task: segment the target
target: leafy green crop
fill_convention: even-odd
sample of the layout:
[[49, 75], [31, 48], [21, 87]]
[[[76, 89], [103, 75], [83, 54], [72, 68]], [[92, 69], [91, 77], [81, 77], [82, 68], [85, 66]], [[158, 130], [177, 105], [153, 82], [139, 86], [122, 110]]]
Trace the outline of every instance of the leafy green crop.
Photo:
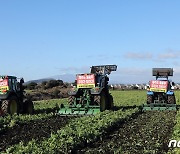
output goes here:
[[[170, 140], [168, 141], [173, 140], [177, 140], [177, 142], [180, 141], [180, 111], [178, 111], [176, 115], [176, 124], [173, 131], [173, 134]], [[169, 151], [169, 153], [179, 154], [180, 152], [180, 148], [173, 148], [172, 150], [172, 147]]]
[[0, 133], [9, 127], [12, 127], [16, 125], [16, 124], [25, 123], [29, 122], [30, 121], [43, 119], [51, 117], [55, 114], [53, 113], [47, 113], [49, 114], [44, 113], [43, 114], [27, 115], [17, 115], [9, 116], [11, 115], [4, 117], [0, 117]]
[[63, 103], [63, 104], [66, 103], [67, 103], [67, 99], [52, 99], [50, 100], [35, 101], [34, 103], [34, 107], [36, 111], [39, 110], [51, 108], [55, 108], [58, 104], [58, 106]]
[[34, 102], [35, 114], [31, 115], [29, 115], [23, 114], [10, 116], [10, 115], [4, 117], [0, 117], [0, 132], [7, 128], [8, 127], [12, 127], [18, 123], [27, 123], [28, 121], [37, 120], [48, 118], [54, 115], [55, 111], [56, 113], [59, 105], [60, 104], [66, 102], [66, 99], [52, 99], [54, 100], [50, 100], [38, 101]]
[[136, 105], [138, 106], [143, 104], [146, 103], [146, 91], [142, 91], [132, 90], [130, 91], [111, 91], [112, 97], [113, 95], [114, 105], [117, 106], [131, 106]]
[[[66, 153], [78, 147], [82, 147], [88, 143], [93, 142], [99, 139], [111, 128], [118, 123], [119, 123], [133, 114], [133, 113], [138, 112], [137, 108], [133, 109], [129, 109], [124, 111], [120, 108], [135, 106], [134, 105], [138, 106], [146, 103], [146, 91], [133, 90], [131, 91], [111, 91], [113, 98], [115, 107], [121, 110], [113, 111], [106, 111], [98, 114], [94, 116], [84, 117], [73, 119], [65, 126], [60, 128], [58, 132], [52, 134], [50, 138], [47, 138], [41, 141], [37, 140], [33, 140], [26, 144], [22, 142], [17, 145], [14, 145], [7, 149], [5, 153], [59, 153], [64, 152]], [[4, 131], [8, 127], [13, 127], [19, 123], [27, 123], [30, 121], [41, 119], [45, 119], [53, 116], [57, 109], [57, 105], [63, 103], [67, 103], [67, 99], [53, 99], [55, 100], [38, 101], [34, 102], [35, 108], [35, 115], [17, 115], [4, 117], [0, 117], [0, 132]], [[176, 116], [176, 120], [177, 124], [174, 128], [174, 131], [172, 139], [180, 140], [180, 130], [179, 132], [180, 124], [180, 111]], [[180, 90], [175, 92], [177, 104], [180, 104]], [[148, 132], [148, 128], [155, 126], [148, 122], [146, 127]], [[173, 152], [180, 152], [178, 149], [174, 149]], [[157, 122], [155, 117], [153, 122]], [[121, 147], [119, 147], [119, 151], [122, 151]]]
[[55, 153], [66, 152], [71, 152], [71, 148], [72, 149], [78, 146], [83, 145], [87, 143], [92, 142], [96, 140], [107, 131], [107, 129], [114, 126], [115, 124], [123, 121], [134, 113], [139, 111], [137, 110], [139, 109], [130, 109], [132, 110], [121, 111], [123, 110], [113, 111], [106, 111], [98, 114], [94, 116], [84, 117], [83, 117], [71, 122], [61, 129], [55, 134], [52, 134], [51, 137], [40, 142], [34, 140], [25, 145], [22, 143], [19, 144], [11, 147], [6, 150], [6, 153], [40, 153]]

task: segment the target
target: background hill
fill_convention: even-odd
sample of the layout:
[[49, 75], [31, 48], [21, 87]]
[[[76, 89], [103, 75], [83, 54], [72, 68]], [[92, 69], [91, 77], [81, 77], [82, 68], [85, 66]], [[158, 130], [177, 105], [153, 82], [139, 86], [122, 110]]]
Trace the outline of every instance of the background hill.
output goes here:
[[65, 74], [61, 75], [57, 75], [53, 76], [40, 79], [34, 80], [32, 80], [25, 82], [25, 85], [30, 84], [28, 83], [34, 82], [38, 84], [39, 84], [45, 81], [56, 80], [63, 80], [61, 81], [70, 83], [74, 82], [76, 76], [72, 74]]

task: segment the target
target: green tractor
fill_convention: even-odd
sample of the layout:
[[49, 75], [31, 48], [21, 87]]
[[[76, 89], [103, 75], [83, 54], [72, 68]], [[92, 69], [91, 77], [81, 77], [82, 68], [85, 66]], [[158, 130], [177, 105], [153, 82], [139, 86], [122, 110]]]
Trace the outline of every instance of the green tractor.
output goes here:
[[1, 107], [0, 111], [0, 115], [4, 115], [8, 114], [12, 115], [16, 113], [16, 114], [23, 113], [32, 114], [34, 109], [33, 102], [27, 99], [24, 94], [24, 90], [23, 86], [24, 80], [25, 79], [21, 78], [18, 83], [18, 81], [17, 77], [13, 76], [0, 76], [0, 107]]
[[70, 92], [69, 91], [68, 105], [61, 104], [59, 112], [60, 115], [93, 115], [95, 114], [103, 111], [112, 109], [113, 105], [113, 98], [109, 91], [108, 85], [109, 79], [108, 75], [112, 72], [110, 71], [116, 71], [118, 66], [114, 65], [101, 65], [99, 66], [92, 66], [91, 69], [91, 73], [85, 74], [77, 74], [76, 77], [76, 85], [72, 88]]
[[150, 85], [147, 92], [147, 104], [143, 106], [143, 109], [144, 111], [149, 110], [177, 110], [175, 95], [173, 90], [174, 82], [172, 82], [169, 80], [168, 79], [169, 76], [173, 76], [173, 69], [171, 68], [153, 68], [152, 72], [153, 76], [156, 76], [156, 80], [152, 80], [150, 81]]

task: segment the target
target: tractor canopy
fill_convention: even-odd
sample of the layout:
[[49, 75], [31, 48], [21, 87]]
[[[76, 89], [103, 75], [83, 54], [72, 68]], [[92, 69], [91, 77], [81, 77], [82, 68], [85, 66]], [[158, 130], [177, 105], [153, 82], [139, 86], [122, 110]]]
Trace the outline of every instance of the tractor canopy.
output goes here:
[[92, 66], [91, 69], [91, 73], [98, 74], [99, 74], [99, 73], [104, 75], [108, 74], [109, 75], [112, 71], [116, 71], [117, 69], [117, 65], [101, 65], [97, 66]]
[[167, 78], [167, 80], [169, 76], [173, 76], [173, 68], [153, 68], [152, 71], [152, 75], [157, 77], [156, 78], [156, 79], [161, 78]]

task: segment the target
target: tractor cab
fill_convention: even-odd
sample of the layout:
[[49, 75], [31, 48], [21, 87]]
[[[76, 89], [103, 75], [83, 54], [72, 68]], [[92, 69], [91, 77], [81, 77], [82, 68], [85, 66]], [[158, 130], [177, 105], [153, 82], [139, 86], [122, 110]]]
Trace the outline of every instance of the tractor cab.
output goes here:
[[176, 110], [176, 101], [173, 89], [174, 83], [175, 82], [171, 82], [168, 78], [169, 76], [173, 76], [173, 69], [171, 68], [153, 68], [152, 73], [152, 75], [156, 77], [156, 80], [151, 80], [149, 83], [150, 86], [148, 87], [147, 96], [147, 105], [144, 106], [144, 110]]
[[11, 115], [15, 113], [27, 113], [32, 114], [34, 109], [33, 104], [33, 102], [27, 99], [24, 94], [24, 90], [23, 86], [24, 80], [23, 78], [19, 79], [17, 77], [13, 76], [0, 76], [0, 115], [11, 114]]
[[23, 92], [23, 87], [22, 85], [24, 82], [23, 78], [20, 79], [20, 81], [18, 81], [17, 77], [13, 76], [0, 76], [0, 99], [6, 99], [10, 96], [8, 95], [12, 95], [14, 93], [18, 94], [16, 95], [21, 95]]
[[95, 78], [96, 86], [100, 87], [104, 87], [108, 85], [109, 79], [108, 75], [111, 74], [112, 71], [116, 71], [117, 70], [117, 66], [115, 65], [103, 65], [99, 66], [92, 66], [91, 69], [91, 73], [95, 75]]

